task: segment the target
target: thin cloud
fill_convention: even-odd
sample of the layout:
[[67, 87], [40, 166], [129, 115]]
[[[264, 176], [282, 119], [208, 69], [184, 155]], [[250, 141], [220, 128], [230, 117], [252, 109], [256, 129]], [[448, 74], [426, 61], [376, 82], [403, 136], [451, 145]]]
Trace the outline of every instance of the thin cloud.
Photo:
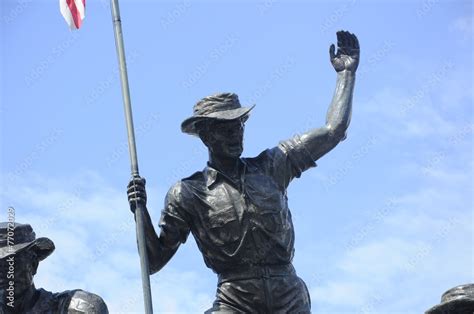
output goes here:
[[[469, 192], [472, 188], [472, 171], [445, 167], [439, 175], [418, 187], [414, 191], [400, 195], [395, 199], [396, 205], [373, 226], [370, 236], [362, 238], [352, 246], [334, 249], [333, 258], [330, 262], [333, 266], [311, 290], [312, 299], [316, 301], [319, 310], [328, 313], [408, 313], [423, 312], [438, 302], [439, 296], [446, 290], [456, 285], [470, 282], [474, 279], [473, 262], [472, 199]], [[454, 178], [464, 188], [448, 189], [444, 181], [449, 172], [449, 178]], [[418, 182], [416, 173], [412, 173], [411, 180]], [[425, 291], [421, 296], [418, 291]], [[415, 300], [412, 295], [418, 295]]]
[[472, 42], [472, 36], [474, 32], [473, 27], [473, 17], [471, 16], [463, 16], [465, 17], [460, 17], [454, 20], [451, 25], [451, 29], [454, 31], [460, 32], [466, 39], [470, 39]]

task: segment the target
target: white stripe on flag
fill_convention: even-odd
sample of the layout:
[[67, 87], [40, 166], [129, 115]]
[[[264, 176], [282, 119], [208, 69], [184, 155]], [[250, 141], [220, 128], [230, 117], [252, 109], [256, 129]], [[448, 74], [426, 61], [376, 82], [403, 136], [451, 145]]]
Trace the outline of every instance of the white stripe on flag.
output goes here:
[[85, 11], [84, 0], [74, 0], [75, 3], [80, 15], [81, 20], [83, 20], [85, 16]]
[[67, 3], [66, 0], [59, 0], [60, 7], [60, 11], [65, 20], [69, 26], [70, 29], [77, 29], [74, 23], [73, 18]]
[[[60, 11], [65, 20], [69, 26], [70, 29], [73, 30], [77, 29], [80, 27], [85, 16], [85, 0], [63, 0], [59, 0], [60, 7]], [[71, 6], [76, 7], [72, 11], [68, 4], [68, 1], [71, 3]], [[77, 26], [74, 20], [76, 17]]]

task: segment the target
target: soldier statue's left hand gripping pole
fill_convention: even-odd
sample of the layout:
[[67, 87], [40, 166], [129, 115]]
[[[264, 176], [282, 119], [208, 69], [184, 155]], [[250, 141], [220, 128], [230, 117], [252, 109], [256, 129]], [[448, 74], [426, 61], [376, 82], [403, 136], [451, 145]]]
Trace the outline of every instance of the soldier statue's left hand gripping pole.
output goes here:
[[[131, 164], [131, 171], [132, 179], [140, 179], [138, 167], [133, 121], [131, 106], [127, 72], [121, 22], [118, 0], [111, 0], [111, 7], [116, 47], [119, 64], [121, 83], [128, 137], [128, 142]], [[150, 283], [148, 259], [145, 240], [144, 223], [144, 207], [137, 201], [135, 205], [136, 228], [136, 232], [138, 244], [138, 249], [140, 257], [141, 270], [145, 311], [146, 314], [153, 314]]]

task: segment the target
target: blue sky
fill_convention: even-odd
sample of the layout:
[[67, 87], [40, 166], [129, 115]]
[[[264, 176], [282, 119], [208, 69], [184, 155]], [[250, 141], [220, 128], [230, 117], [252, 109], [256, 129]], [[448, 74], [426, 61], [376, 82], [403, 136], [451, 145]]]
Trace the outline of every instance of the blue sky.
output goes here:
[[[141, 175], [147, 178], [150, 212], [156, 225], [166, 191], [175, 181], [205, 167], [207, 153], [199, 139], [180, 133], [180, 122], [192, 114], [194, 102], [214, 92], [237, 92], [243, 105], [257, 104], [246, 126], [244, 156], [252, 156], [295, 134], [323, 124], [335, 85], [336, 75], [329, 62], [328, 49], [339, 29], [349, 30], [359, 36], [361, 57], [353, 103], [353, 116], [347, 139], [290, 186], [288, 193], [296, 231], [295, 267], [310, 289], [314, 313], [419, 313], [438, 303], [442, 293], [453, 286], [474, 281], [473, 188], [473, 10], [471, 1], [277, 1], [120, 1]], [[132, 214], [128, 210], [125, 189], [130, 175], [125, 126], [111, 18], [108, 0], [88, 1], [83, 28], [71, 33], [60, 14], [58, 1], [6, 0], [0, 4], [1, 77], [0, 94], [1, 174], [0, 205], [6, 221], [8, 205], [16, 208], [16, 221], [31, 223], [39, 236], [51, 237], [58, 250], [40, 265], [35, 285], [54, 291], [82, 288], [103, 296], [112, 313], [142, 312], [141, 285]], [[199, 313], [210, 307], [215, 293], [216, 277], [204, 264], [191, 236], [163, 271], [152, 276], [152, 290], [155, 312]]]

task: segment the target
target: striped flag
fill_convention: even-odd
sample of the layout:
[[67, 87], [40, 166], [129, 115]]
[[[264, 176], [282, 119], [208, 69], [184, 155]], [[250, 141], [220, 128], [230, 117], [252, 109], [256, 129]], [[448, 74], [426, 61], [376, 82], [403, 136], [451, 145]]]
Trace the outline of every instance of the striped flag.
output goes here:
[[62, 15], [72, 30], [81, 28], [82, 23], [83, 18], [84, 20], [85, 14], [85, 0], [59, 0], [60, 6], [60, 10]]

